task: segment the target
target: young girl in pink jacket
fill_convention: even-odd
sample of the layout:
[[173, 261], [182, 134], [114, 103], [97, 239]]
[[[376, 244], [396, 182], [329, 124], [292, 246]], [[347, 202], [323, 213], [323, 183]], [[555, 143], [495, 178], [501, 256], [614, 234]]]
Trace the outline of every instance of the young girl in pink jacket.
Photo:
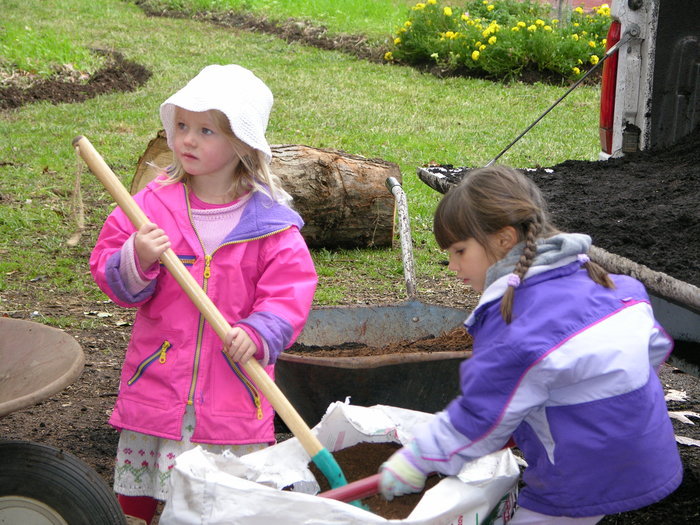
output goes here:
[[[120, 430], [114, 488], [126, 514], [151, 522], [159, 500], [167, 499], [170, 468], [179, 454], [198, 445], [215, 452], [230, 450], [239, 456], [275, 443], [273, 409], [239, 365], [250, 358], [259, 360], [272, 379], [276, 357], [298, 337], [308, 316], [318, 278], [301, 232], [302, 218], [288, 206], [291, 199], [268, 168], [272, 153], [264, 135], [274, 97], [265, 84], [251, 72], [237, 65], [210, 65], [160, 106], [160, 115], [174, 159], [172, 164], [134, 198], [152, 222], [136, 231], [119, 207], [106, 219], [89, 262], [96, 283], [118, 305], [137, 308], [132, 334], [126, 353], [117, 400], [109, 423]], [[158, 259], [169, 247], [175, 252], [232, 326], [223, 343]]]

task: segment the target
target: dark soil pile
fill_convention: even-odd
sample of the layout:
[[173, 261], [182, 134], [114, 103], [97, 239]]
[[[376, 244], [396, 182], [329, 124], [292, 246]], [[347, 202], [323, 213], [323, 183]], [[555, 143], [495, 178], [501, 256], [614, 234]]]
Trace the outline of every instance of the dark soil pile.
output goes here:
[[[700, 128], [676, 145], [662, 150], [649, 150], [606, 161], [567, 161], [552, 167], [525, 171], [539, 186], [547, 199], [553, 222], [564, 231], [590, 234], [594, 244], [607, 251], [696, 286], [700, 286], [700, 208], [697, 203], [700, 192]], [[428, 170], [445, 175], [447, 184], [437, 189], [443, 192], [463, 178], [469, 168], [428, 167]]]

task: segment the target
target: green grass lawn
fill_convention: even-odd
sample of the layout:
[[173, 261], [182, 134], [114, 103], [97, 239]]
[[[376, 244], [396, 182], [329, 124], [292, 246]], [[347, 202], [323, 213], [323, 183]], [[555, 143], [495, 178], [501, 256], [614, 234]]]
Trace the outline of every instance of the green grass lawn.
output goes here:
[[[79, 246], [69, 247], [65, 243], [75, 228], [70, 205], [79, 163], [70, 143], [76, 135], [86, 135], [128, 187], [140, 157], [160, 127], [158, 105], [209, 63], [237, 63], [252, 70], [266, 82], [276, 97], [267, 135], [270, 142], [340, 149], [352, 154], [381, 158], [399, 164], [410, 208], [418, 276], [441, 277], [448, 271], [437, 263], [444, 258], [431, 237], [432, 213], [440, 195], [417, 179], [416, 168], [429, 162], [468, 166], [483, 166], [567, 90], [564, 86], [501, 84], [466, 78], [440, 78], [405, 67], [368, 63], [344, 54], [288, 43], [271, 35], [228, 29], [184, 19], [148, 17], [133, 3], [116, 0], [65, 0], [59, 3], [36, 0], [3, 0], [2, 26], [31, 26], [34, 32], [70, 35], [75, 46], [115, 50], [148, 68], [154, 74], [146, 85], [134, 92], [105, 95], [79, 104], [51, 104], [44, 101], [0, 113], [0, 293], [32, 288], [47, 294], [84, 295], [94, 300], [102, 297], [90, 279], [87, 261], [99, 228], [111, 207], [111, 199], [89, 172], [83, 175], [82, 187], [86, 205], [86, 231]], [[550, 166], [567, 159], [596, 159], [598, 148], [598, 87], [579, 87], [502, 157], [501, 162], [519, 167]], [[342, 303], [357, 286], [371, 286], [388, 294], [400, 294], [403, 284], [399, 243], [391, 250], [314, 251], [321, 279], [316, 301], [320, 305]]]

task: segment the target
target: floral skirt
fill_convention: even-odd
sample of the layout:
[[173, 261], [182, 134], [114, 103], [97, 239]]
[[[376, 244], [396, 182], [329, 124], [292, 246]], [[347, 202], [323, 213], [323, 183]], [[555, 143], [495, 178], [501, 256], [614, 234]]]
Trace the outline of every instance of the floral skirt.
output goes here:
[[183, 439], [178, 441], [161, 438], [127, 430], [121, 430], [118, 446], [114, 478], [114, 492], [129, 496], [149, 496], [159, 500], [166, 500], [169, 492], [169, 478], [177, 456], [198, 446], [209, 452], [220, 454], [227, 449], [238, 457], [267, 447], [267, 443], [239, 445], [217, 445], [194, 443], [190, 441], [195, 425], [194, 410], [188, 406], [183, 422]]

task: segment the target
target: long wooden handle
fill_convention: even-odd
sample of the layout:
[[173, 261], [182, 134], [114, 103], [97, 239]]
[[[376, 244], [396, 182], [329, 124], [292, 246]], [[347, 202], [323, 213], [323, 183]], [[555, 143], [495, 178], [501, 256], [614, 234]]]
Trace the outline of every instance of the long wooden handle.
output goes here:
[[[311, 458], [315, 457], [324, 447], [313, 433], [278, 387], [271, 379], [257, 360], [249, 359], [243, 366], [256, 385], [263, 393]], [[130, 194], [86, 137], [78, 136], [73, 141], [73, 145], [93, 173], [102, 183], [137, 229], [149, 220]], [[231, 326], [172, 250], [168, 249], [160, 258], [163, 263], [206, 319], [212, 326], [220, 338], [224, 339]]]

